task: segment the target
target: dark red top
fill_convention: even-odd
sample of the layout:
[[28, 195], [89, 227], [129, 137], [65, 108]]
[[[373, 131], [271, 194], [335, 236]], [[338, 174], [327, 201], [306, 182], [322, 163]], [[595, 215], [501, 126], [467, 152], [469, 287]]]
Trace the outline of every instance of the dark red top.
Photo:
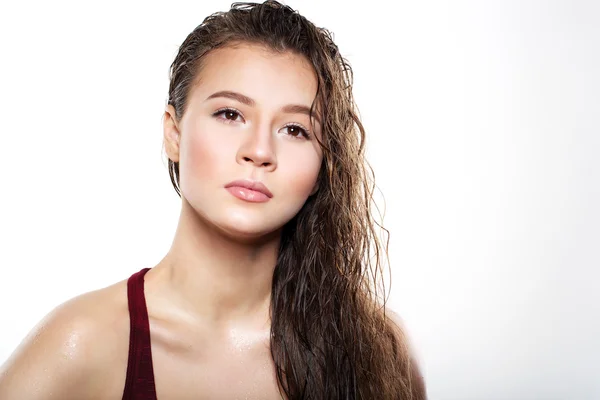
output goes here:
[[150, 268], [145, 268], [135, 273], [128, 279], [127, 288], [130, 322], [130, 329], [129, 352], [126, 381], [123, 396], [123, 400], [157, 400], [156, 393], [152, 360], [149, 320], [144, 293], [144, 276]]

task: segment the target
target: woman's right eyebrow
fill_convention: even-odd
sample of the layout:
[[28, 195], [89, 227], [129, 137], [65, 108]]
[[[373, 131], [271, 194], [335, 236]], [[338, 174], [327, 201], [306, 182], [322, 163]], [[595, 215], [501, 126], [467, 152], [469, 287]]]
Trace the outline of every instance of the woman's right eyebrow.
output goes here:
[[251, 107], [254, 107], [256, 103], [254, 100], [249, 97], [237, 92], [225, 90], [226, 91], [218, 91], [207, 97], [206, 101], [207, 100], [220, 97], [229, 98], [237, 101], [247, 105]]

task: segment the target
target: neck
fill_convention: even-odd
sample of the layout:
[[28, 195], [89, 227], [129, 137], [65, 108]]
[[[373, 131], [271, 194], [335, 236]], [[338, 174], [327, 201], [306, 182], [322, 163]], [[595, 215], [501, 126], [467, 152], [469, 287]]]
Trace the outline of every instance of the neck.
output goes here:
[[240, 324], [268, 324], [272, 278], [277, 259], [280, 237], [280, 232], [276, 232], [269, 237], [256, 240], [234, 238], [200, 218], [186, 201], [182, 199], [182, 209], [174, 240], [168, 254], [153, 270], [156, 279], [171, 307], [180, 312], [186, 317], [217, 328], [225, 328]]

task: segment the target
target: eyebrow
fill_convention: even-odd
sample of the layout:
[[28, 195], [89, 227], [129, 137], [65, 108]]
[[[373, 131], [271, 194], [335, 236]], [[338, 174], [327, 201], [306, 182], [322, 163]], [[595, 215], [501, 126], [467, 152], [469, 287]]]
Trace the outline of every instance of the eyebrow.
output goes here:
[[[253, 107], [256, 105], [256, 101], [249, 97], [237, 92], [227, 90], [216, 92], [209, 96], [208, 96], [206, 100], [222, 97], [220, 98], [227, 98], [235, 100], [248, 106]], [[311, 117], [310, 108], [304, 105], [292, 104], [281, 107], [281, 111], [285, 113], [301, 114], [305, 114]], [[319, 117], [314, 113], [312, 115], [320, 124], [321, 122]]]

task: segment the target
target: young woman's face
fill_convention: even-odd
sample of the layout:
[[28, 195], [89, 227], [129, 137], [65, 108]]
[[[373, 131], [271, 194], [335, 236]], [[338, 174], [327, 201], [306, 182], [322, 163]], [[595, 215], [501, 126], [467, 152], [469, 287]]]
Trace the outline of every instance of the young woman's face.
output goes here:
[[[168, 150], [169, 156], [178, 157], [180, 172], [180, 187], [182, 195], [201, 218], [210, 223], [228, 235], [237, 237], [254, 238], [276, 231], [297, 214], [309, 196], [317, 190], [316, 183], [322, 160], [322, 151], [314, 135], [321, 137], [319, 122], [315, 122], [316, 132], [312, 128], [308, 112], [317, 90], [317, 79], [312, 67], [305, 58], [291, 53], [275, 54], [255, 45], [245, 44], [238, 47], [213, 50], [205, 58], [198, 82], [190, 91], [187, 109], [178, 126], [178, 134], [165, 122], [165, 141], [179, 141], [177, 153]], [[237, 180], [258, 181], [271, 192], [266, 201], [260, 201], [262, 196], [240, 187], [225, 188], [229, 183]]]

